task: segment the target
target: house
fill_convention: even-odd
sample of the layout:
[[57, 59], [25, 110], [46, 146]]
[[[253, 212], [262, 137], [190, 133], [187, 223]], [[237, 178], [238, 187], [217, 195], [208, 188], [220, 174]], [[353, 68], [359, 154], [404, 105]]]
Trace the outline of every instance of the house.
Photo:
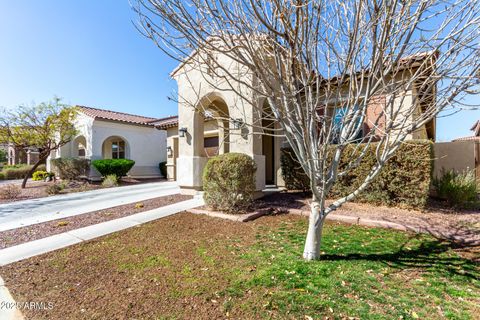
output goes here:
[[[210, 73], [204, 62], [206, 58], [192, 59], [198, 53], [194, 52], [171, 73], [171, 77], [176, 80], [178, 87], [178, 118], [171, 118], [162, 123], [158, 121], [157, 126], [167, 131], [167, 141], [168, 159], [167, 163], [168, 177], [177, 181], [183, 193], [190, 194], [202, 189], [202, 172], [208, 158], [215, 154], [234, 152], [244, 153], [252, 157], [257, 165], [256, 180], [256, 190], [261, 192], [267, 185], [284, 186], [280, 162], [281, 149], [285, 144], [285, 139], [277, 135], [265, 135], [258, 126], [279, 129], [279, 125], [270, 120], [262, 118], [262, 113], [257, 110], [269, 110], [268, 103], [264, 97], [258, 97], [255, 108], [250, 101], [246, 101], [244, 97], [256, 97], [256, 93], [247, 86], [240, 86], [244, 96], [240, 96], [231, 90], [225, 80]], [[394, 105], [401, 111], [404, 106], [416, 108], [419, 115], [426, 106], [412, 98], [416, 95], [428, 94], [435, 97], [435, 87], [428, 93], [422, 92], [415, 83], [412, 87], [405, 88], [403, 96], [395, 98]], [[416, 55], [402, 59], [405, 64], [405, 74], [399, 77], [408, 76], [408, 72], [415, 72], [422, 64], [425, 58], [435, 62], [435, 55], [430, 53]], [[364, 130], [369, 130], [369, 114], [376, 117], [379, 105], [384, 104], [392, 95], [385, 88], [381, 94], [372, 98], [367, 111], [367, 120], [364, 124]], [[435, 140], [435, 118], [408, 136], [411, 139], [426, 139]], [[213, 59], [233, 73], [242, 69], [239, 63], [225, 56], [218, 54], [208, 59]], [[255, 77], [244, 76], [249, 81], [255, 81]], [[434, 103], [433, 97], [429, 103]]]
[[5, 145], [2, 149], [6, 150], [7, 156], [7, 165], [17, 165], [21, 164], [32, 165], [38, 161], [40, 152], [38, 149], [33, 147], [25, 149], [14, 145], [14, 144], [10, 143]]
[[473, 135], [454, 139], [450, 142], [444, 142], [436, 143], [434, 151], [435, 157], [434, 176], [440, 177], [443, 169], [448, 171], [452, 170], [458, 173], [464, 172], [470, 170], [475, 170], [476, 177], [480, 180], [480, 120], [477, 120], [470, 129], [473, 133]]
[[[135, 178], [154, 178], [161, 177], [159, 166], [160, 162], [166, 161], [166, 131], [156, 127], [155, 122], [163, 121], [160, 119], [83, 106], [77, 106], [79, 113], [75, 121], [75, 127], [78, 132], [77, 136], [70, 142], [51, 154], [47, 162], [47, 170], [50, 170], [50, 158], [82, 158], [94, 160], [99, 159], [120, 159], [125, 158], [134, 160], [135, 164], [128, 174]], [[89, 178], [95, 180], [101, 177], [95, 169], [90, 168]]]

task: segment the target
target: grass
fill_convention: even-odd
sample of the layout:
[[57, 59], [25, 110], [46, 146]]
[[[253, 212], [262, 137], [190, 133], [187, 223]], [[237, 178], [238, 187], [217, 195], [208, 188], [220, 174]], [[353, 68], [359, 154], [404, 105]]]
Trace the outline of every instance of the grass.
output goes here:
[[[265, 217], [250, 223], [238, 223], [187, 214], [180, 214], [80, 245], [12, 265], [2, 270], [2, 274], [14, 295], [26, 301], [37, 300], [54, 301], [56, 308], [43, 316], [52, 318], [68, 315], [72, 318], [110, 318], [211, 319], [215, 318], [250, 319], [478, 319], [480, 300], [479, 265], [475, 263], [470, 255], [468, 259], [451, 244], [425, 235], [417, 235], [391, 230], [329, 223], [325, 226], [321, 261], [305, 262], [301, 258], [307, 222], [300, 217], [285, 216]], [[38, 313], [28, 311], [26, 316], [39, 317]], [[79, 314], [79, 305], [87, 311]]]
[[299, 259], [304, 239], [305, 222], [301, 221], [293, 224], [283, 224], [276, 230], [264, 230], [258, 234], [258, 243], [241, 256], [243, 260], [254, 266], [256, 271], [250, 279], [237, 283], [232, 292], [253, 291], [263, 291], [262, 306], [267, 311], [261, 312], [263, 317], [270, 313], [299, 318], [321, 314], [336, 318], [354, 317], [364, 319], [434, 319], [438, 318], [461, 319], [474, 319], [480, 310], [476, 306], [480, 301], [479, 278], [479, 267], [471, 261], [461, 258], [448, 244], [424, 235], [414, 236], [405, 233], [382, 229], [367, 229], [356, 226], [334, 225], [327, 225], [324, 234], [322, 260], [314, 262], [305, 262]]

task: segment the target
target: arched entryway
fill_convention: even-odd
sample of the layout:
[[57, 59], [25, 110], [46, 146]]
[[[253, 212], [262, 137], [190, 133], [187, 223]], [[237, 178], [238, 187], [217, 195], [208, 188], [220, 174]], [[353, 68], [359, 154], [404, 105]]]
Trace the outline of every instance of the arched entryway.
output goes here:
[[73, 142], [73, 156], [76, 157], [81, 158], [85, 158], [86, 154], [86, 150], [87, 146], [86, 138], [82, 135], [75, 138]]
[[130, 151], [129, 146], [127, 140], [119, 136], [111, 136], [104, 140], [102, 147], [102, 159], [130, 159]]
[[229, 142], [229, 123], [230, 123], [228, 107], [224, 99], [223, 99], [218, 95], [210, 94], [203, 97], [197, 107], [194, 116], [195, 137], [194, 148], [194, 156], [211, 158], [210, 157], [220, 154], [228, 153], [230, 149]]

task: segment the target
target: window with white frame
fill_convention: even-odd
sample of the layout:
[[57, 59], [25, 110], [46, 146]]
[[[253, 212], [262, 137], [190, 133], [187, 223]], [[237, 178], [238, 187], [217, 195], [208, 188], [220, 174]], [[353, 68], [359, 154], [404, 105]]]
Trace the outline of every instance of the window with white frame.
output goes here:
[[112, 153], [112, 159], [125, 159], [125, 141], [121, 140], [114, 140], [116, 141], [112, 141], [111, 147]]

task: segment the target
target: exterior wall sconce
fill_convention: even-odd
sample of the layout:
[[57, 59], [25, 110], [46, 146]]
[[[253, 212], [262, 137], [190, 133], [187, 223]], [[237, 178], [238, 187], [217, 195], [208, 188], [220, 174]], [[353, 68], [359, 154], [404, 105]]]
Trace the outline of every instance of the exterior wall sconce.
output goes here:
[[167, 146], [166, 152], [167, 150], [167, 156], [170, 157], [173, 155], [173, 151], [171, 146]]
[[243, 127], [244, 123], [242, 119], [240, 118], [236, 118], [238, 119], [233, 119], [233, 128], [237, 130], [241, 129]]
[[185, 136], [187, 132], [187, 128], [185, 127], [180, 128], [178, 131], [179, 133], [179, 137], [183, 137], [181, 138], [185, 137]]

